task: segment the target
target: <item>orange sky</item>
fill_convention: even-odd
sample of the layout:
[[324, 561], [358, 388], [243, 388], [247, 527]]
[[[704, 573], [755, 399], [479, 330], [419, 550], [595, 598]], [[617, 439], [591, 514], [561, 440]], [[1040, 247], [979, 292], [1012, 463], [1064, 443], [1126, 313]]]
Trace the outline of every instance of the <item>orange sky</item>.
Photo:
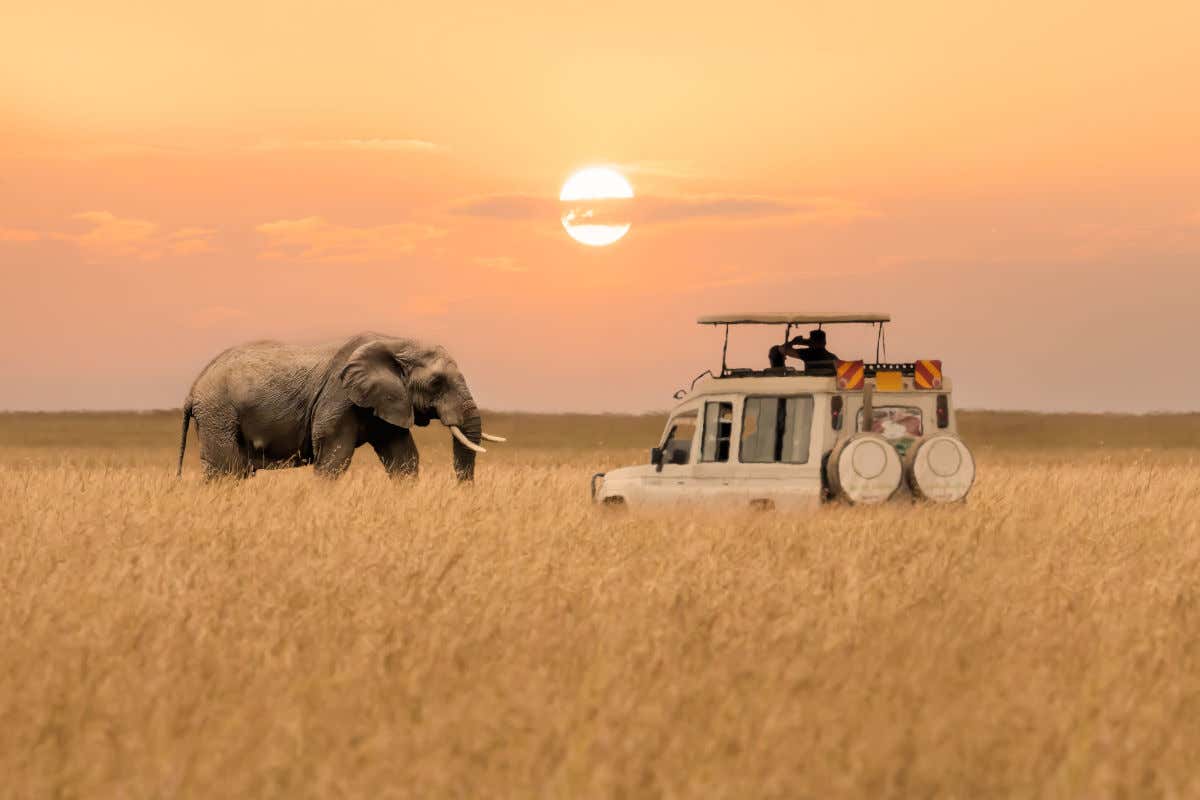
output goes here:
[[[490, 11], [350, 2], [170, 4], [108, 0], [6, 10], [0, 37], [0, 409], [177, 407], [199, 367], [224, 346], [252, 338], [311, 340], [373, 329], [443, 342], [457, 355], [482, 406], [507, 409], [639, 410], [669, 407], [671, 392], [719, 359], [719, 335], [692, 324], [696, 315], [731, 309], [891, 310], [890, 356], [943, 358], [964, 407], [1099, 410], [1196, 409], [1200, 298], [1200, 4], [1075, 2], [980, 4], [739, 3], [722, 13], [697, 13], [700, 3], [509, 3]], [[643, 203], [632, 231], [614, 247], [586, 248], [564, 235], [554, 201], [566, 175], [594, 162], [621, 166]], [[733, 343], [739, 363], [763, 362], [767, 341], [759, 331]], [[861, 355], [870, 337], [858, 330], [830, 340], [839, 355]]]

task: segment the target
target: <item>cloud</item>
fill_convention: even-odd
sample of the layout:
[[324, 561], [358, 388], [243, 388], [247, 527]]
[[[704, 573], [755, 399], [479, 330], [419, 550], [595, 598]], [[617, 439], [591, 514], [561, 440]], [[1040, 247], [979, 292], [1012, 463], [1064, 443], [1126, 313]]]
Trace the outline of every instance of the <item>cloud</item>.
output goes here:
[[561, 203], [555, 198], [515, 194], [496, 195], [466, 199], [451, 207], [450, 212], [457, 215], [504, 220], [524, 220], [544, 218], [555, 219], [561, 214]]
[[0, 228], [0, 242], [14, 243], [33, 242], [41, 240], [44, 236], [40, 232], [29, 229], [7, 228]]
[[704, 195], [698, 196], [664, 197], [649, 197], [634, 205], [633, 221], [642, 223], [675, 222], [693, 219], [747, 219], [789, 215], [797, 212], [800, 207], [796, 204], [758, 196]]
[[60, 234], [59, 237], [72, 242], [82, 250], [94, 256], [132, 258], [143, 260], [154, 260], [160, 257], [163, 251], [162, 242], [157, 234], [159, 225], [146, 220], [119, 217], [107, 211], [89, 211], [73, 215], [73, 219], [90, 223], [91, 229], [81, 234]]
[[213, 251], [211, 240], [216, 230], [209, 228], [188, 227], [162, 232], [158, 224], [142, 219], [120, 217], [108, 211], [87, 211], [73, 215], [71, 219], [86, 223], [87, 229], [83, 231], [57, 230], [39, 231], [28, 229], [0, 228], [0, 243], [51, 241], [65, 242], [78, 248], [90, 260], [115, 259], [153, 261], [167, 255], [191, 255]]
[[514, 258], [506, 256], [498, 256], [496, 257], [477, 257], [473, 259], [473, 263], [484, 268], [502, 272], [509, 272], [514, 273], [527, 271], [526, 267], [518, 262]]
[[289, 141], [285, 140], [266, 140], [252, 147], [254, 151], [265, 152], [285, 150], [308, 150], [428, 153], [444, 150], [442, 146], [426, 140], [407, 138], [345, 138], [337, 139]]
[[257, 225], [256, 230], [265, 237], [265, 249], [258, 254], [261, 260], [285, 260], [321, 263], [358, 263], [389, 260], [401, 255], [411, 253], [419, 242], [443, 235], [444, 231], [427, 225], [408, 223], [402, 223], [365, 227], [357, 227], [332, 223], [319, 216], [298, 219], [283, 220]]
[[165, 248], [174, 255], [191, 255], [214, 252], [211, 239], [216, 230], [209, 228], [189, 227], [180, 229], [169, 234], [166, 238]]
[[665, 224], [701, 220], [734, 222], [774, 218], [789, 218], [810, 223], [837, 223], [875, 216], [870, 210], [848, 201], [825, 197], [785, 199], [754, 195], [711, 194], [666, 196], [644, 195], [629, 199], [613, 199], [566, 203], [551, 198], [519, 194], [505, 194], [467, 199], [451, 207], [451, 213], [487, 219], [510, 220], [557, 219], [570, 212], [592, 224]]

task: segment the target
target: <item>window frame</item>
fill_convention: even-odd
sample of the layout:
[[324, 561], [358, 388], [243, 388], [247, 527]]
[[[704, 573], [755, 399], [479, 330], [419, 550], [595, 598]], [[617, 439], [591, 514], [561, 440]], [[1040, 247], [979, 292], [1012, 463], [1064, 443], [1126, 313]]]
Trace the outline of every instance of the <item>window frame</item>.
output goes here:
[[[737, 463], [752, 466], [762, 466], [779, 465], [800, 466], [812, 463], [813, 422], [817, 417], [817, 408], [816, 395], [812, 393], [792, 393], [790, 394], [761, 394], [747, 395], [743, 397], [738, 440], [738, 456]], [[808, 430], [808, 448], [804, 455], [804, 461], [775, 460], [767, 461], [744, 461], [743, 445], [745, 433], [746, 412], [749, 400], [773, 399], [785, 402], [794, 399], [807, 399], [812, 402], [809, 407]], [[776, 428], [777, 443], [782, 441], [782, 432], [776, 422]]]
[[[731, 399], [716, 399], [706, 400], [701, 408], [700, 442], [701, 446], [699, 458], [695, 463], [700, 464], [728, 464], [731, 460], [734, 440], [735, 400]], [[718, 406], [717, 433], [714, 437], [717, 453], [720, 453], [720, 445], [723, 440], [720, 434], [720, 427], [722, 423], [720, 419], [721, 405], [729, 408], [730, 417], [728, 423], [728, 436], [724, 439], [727, 443], [727, 448], [724, 460], [715, 456], [711, 459], [705, 458], [705, 446], [708, 430], [708, 408], [711, 404]]]

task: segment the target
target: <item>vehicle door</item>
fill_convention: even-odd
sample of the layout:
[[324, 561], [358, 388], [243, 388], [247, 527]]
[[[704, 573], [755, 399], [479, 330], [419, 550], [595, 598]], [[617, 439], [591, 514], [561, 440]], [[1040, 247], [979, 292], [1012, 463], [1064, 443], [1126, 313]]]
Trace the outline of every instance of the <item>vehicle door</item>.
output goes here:
[[736, 483], [751, 502], [768, 502], [780, 506], [805, 506], [819, 503], [822, 491], [821, 470], [821, 450], [824, 445], [824, 428], [829, 411], [827, 395], [750, 395], [743, 399], [737, 445]]
[[698, 408], [694, 406], [677, 410], [668, 421], [660, 447], [662, 451], [662, 464], [646, 478], [648, 500], [655, 502], [669, 502], [687, 498], [692, 492], [694, 457], [698, 435]]
[[693, 471], [692, 489], [699, 499], [726, 499], [742, 491], [735, 475], [736, 451], [734, 435], [735, 414], [738, 409], [738, 398], [734, 396], [705, 397], [699, 412], [699, 450]]

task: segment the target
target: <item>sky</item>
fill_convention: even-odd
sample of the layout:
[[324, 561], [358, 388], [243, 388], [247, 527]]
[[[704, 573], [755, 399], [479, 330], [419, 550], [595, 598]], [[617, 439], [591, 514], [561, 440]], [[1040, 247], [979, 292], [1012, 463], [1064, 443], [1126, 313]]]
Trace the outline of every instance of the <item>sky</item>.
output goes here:
[[[1200, 4], [1192, 2], [835, 3], [660, 3], [385, 4], [352, 2], [211, 2], [195, 5], [109, 0], [12, 4], [0, 37], [0, 410], [178, 408], [203, 364], [230, 344], [265, 338], [311, 343], [373, 330], [445, 344], [455, 356], [483, 408], [511, 410], [643, 411], [669, 408], [673, 391], [720, 362], [720, 331], [695, 325], [696, 316], [729, 310], [889, 311], [888, 356], [895, 359], [941, 358], [961, 408], [1140, 412], [1200, 409], [1200, 322]], [[558, 190], [574, 170], [611, 164], [634, 185], [633, 229], [615, 245], [591, 249], [570, 239], [559, 222]], [[734, 331], [730, 362], [762, 366], [779, 331]], [[830, 348], [843, 357], [873, 356], [873, 334], [859, 328], [830, 331]]]

